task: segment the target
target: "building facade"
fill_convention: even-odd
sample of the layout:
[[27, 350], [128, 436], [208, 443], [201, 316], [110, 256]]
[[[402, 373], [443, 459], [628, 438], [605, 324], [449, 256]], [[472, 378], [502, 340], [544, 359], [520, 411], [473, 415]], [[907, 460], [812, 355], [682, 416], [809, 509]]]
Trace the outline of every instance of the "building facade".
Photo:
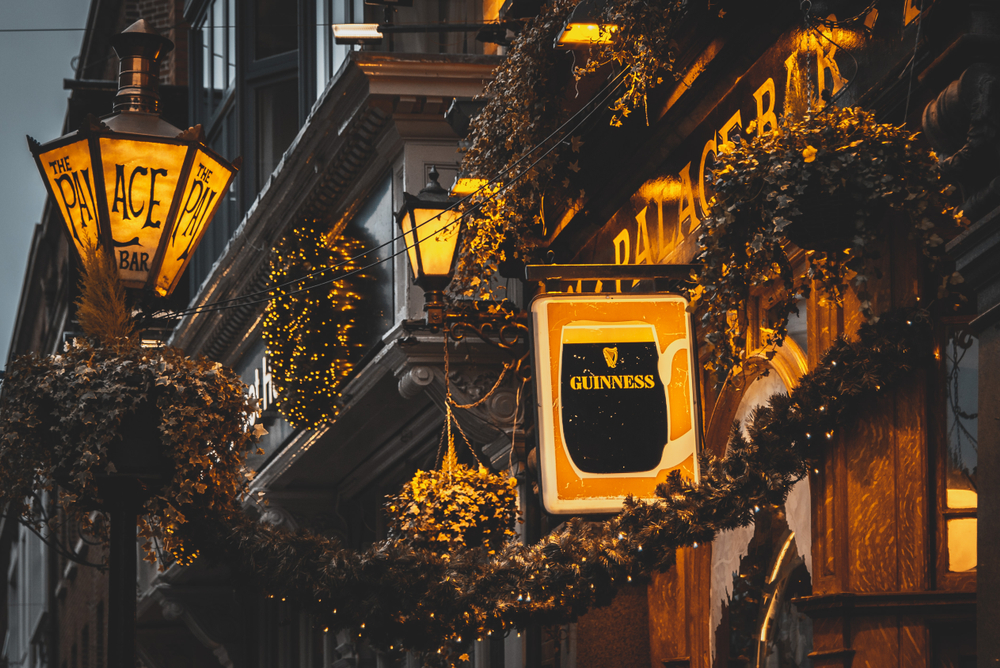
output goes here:
[[[872, 110], [878, 120], [924, 131], [962, 191], [970, 229], [948, 247], [978, 298], [975, 308], [937, 323], [938, 363], [880, 398], [836, 436], [812, 475], [796, 484], [784, 505], [763, 510], [748, 527], [721, 533], [712, 544], [680, 548], [674, 568], [622, 590], [612, 604], [567, 623], [470, 644], [470, 659], [477, 668], [528, 666], [970, 666], [1000, 659], [995, 633], [995, 486], [986, 467], [979, 478], [978, 443], [984, 442], [983, 462], [994, 458], [991, 393], [992, 329], [996, 212], [996, 59], [1000, 20], [993, 4], [971, 0], [832, 1], [820, 3], [691, 3], [676, 36], [676, 79], [650, 93], [643, 118], [612, 128], [604, 111], [582, 129], [574, 175], [581, 197], [545, 209], [542, 248], [564, 264], [684, 264], [692, 261], [712, 194], [706, 177], [722, 145], [768, 129], [822, 101]], [[457, 415], [463, 430], [492, 465], [518, 475], [524, 541], [536, 541], [568, 518], [546, 513], [538, 498], [532, 385], [501, 376], [506, 354], [473, 338], [444, 344], [440, 334], [412, 330], [407, 321], [423, 317], [421, 289], [415, 287], [393, 215], [438, 172], [445, 187], [459, 175], [466, 130], [453, 111], [480, 95], [504, 55], [504, 46], [476, 40], [476, 31], [397, 34], [363, 48], [335, 44], [329, 24], [384, 21], [386, 8], [353, 0], [188, 0], [146, 9], [142, 3], [92, 3], [92, 25], [120, 25], [132, 11], [167, 11], [158, 25], [176, 43], [168, 83], [187, 87], [185, 120], [202, 125], [211, 146], [226, 158], [243, 157], [243, 166], [189, 268], [187, 293], [175, 297], [191, 309], [171, 331], [171, 344], [235, 368], [260, 400], [268, 433], [251, 462], [258, 473], [246, 511], [275, 526], [321, 532], [359, 550], [386, 536], [383, 498], [435, 462], [449, 387], [461, 404], [473, 404], [497, 384], [488, 400]], [[224, 565], [201, 560], [161, 572], [144, 564], [139, 583], [138, 648], [148, 668], [219, 665], [236, 668], [395, 666], [388, 658], [326, 630], [294, 603], [267, 597], [266, 584], [238, 580]], [[367, 280], [358, 289], [368, 319], [344, 379], [327, 401], [337, 416], [319, 429], [295, 428], [273, 408], [278, 395], [263, 331], [274, 249], [298, 229], [321, 230], [330, 239], [353, 238], [366, 250]], [[101, 578], [92, 569], [66, 562], [8, 520], [0, 530], [6, 569], [9, 665], [101, 666]], [[757, 366], [769, 375], [716, 388], [710, 376], [699, 379], [702, 448], [724, 456], [733, 420], [743, 421], [773, 394], [791, 391], [840, 335], [853, 336], [865, 319], [855, 291], [836, 304], [816, 293], [802, 299], [783, 346], [764, 354], [775, 293], [759, 289], [744, 307]], [[12, 352], [55, 350], [72, 326], [73, 269], [61, 224], [48, 209], [32, 253]], [[877, 312], [912, 305], [927, 291], [917, 248], [901, 231], [884, 238], [873, 290]], [[537, 15], [541, 2], [416, 0], [390, 14], [397, 24], [485, 23]], [[73, 98], [98, 93], [110, 30], [90, 32]], [[628, 281], [586, 281], [558, 286], [563, 292], [628, 292]], [[507, 279], [508, 295], [523, 309], [539, 286]], [[584, 79], [569, 105], [579, 109], [599, 88]], [[806, 251], [792, 250], [793, 265], [804, 271]]]

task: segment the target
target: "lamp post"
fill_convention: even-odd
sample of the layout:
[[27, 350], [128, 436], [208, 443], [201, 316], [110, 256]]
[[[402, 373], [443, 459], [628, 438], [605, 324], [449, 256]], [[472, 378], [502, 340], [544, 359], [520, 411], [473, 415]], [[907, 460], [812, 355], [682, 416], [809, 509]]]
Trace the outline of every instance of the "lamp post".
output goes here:
[[[28, 136], [29, 146], [44, 181], [67, 226], [73, 245], [81, 255], [98, 252], [110, 255], [126, 288], [166, 298], [174, 289], [238, 170], [204, 144], [200, 126], [183, 131], [159, 118], [159, 58], [174, 46], [141, 19], [111, 39], [111, 44], [120, 59], [119, 84], [111, 115], [98, 119], [89, 115], [79, 129], [43, 145]], [[135, 667], [136, 561], [136, 521], [148, 487], [161, 481], [169, 464], [154, 448], [159, 435], [144, 416], [134, 415], [123, 421], [120, 438], [109, 447], [117, 472], [98, 477], [99, 491], [110, 522], [108, 628], [108, 668], [131, 668]]]

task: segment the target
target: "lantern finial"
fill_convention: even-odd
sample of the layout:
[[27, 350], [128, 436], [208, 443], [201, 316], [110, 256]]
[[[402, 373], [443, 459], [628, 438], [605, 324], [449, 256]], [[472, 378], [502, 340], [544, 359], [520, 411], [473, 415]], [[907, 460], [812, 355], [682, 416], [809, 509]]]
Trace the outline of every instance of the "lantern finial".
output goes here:
[[120, 59], [119, 78], [119, 88], [113, 103], [113, 112], [118, 113], [125, 111], [155, 114], [160, 112], [159, 83], [159, 58], [174, 48], [174, 44], [168, 39], [158, 34], [146, 20], [140, 19], [120, 33], [111, 38], [111, 44]]

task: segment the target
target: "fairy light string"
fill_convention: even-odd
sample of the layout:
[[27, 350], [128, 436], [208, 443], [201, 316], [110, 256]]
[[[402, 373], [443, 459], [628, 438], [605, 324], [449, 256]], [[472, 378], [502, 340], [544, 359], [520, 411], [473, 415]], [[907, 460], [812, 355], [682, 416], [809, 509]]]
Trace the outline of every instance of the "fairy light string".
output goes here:
[[[621, 513], [600, 523], [572, 519], [536, 544], [505, 543], [492, 554], [481, 546], [458, 543], [452, 521], [415, 513], [411, 534], [396, 533], [364, 550], [347, 549], [332, 539], [304, 532], [292, 534], [249, 518], [237, 504], [216, 508], [182, 528], [204, 557], [229, 563], [239, 578], [304, 607], [327, 629], [354, 629], [355, 637], [395, 656], [405, 650], [419, 652], [430, 665], [457, 665], [470, 640], [536, 624], [550, 625], [572, 621], [594, 607], [610, 603], [619, 588], [649, 573], [671, 568], [676, 548], [709, 544], [718, 532], [752, 523], [759, 513], [777, 510], [795, 482], [810, 474], [847, 423], [863, 417], [874, 396], [909, 380], [913, 370], [933, 363], [933, 335], [928, 314], [911, 308], [883, 313], [877, 323], [862, 325], [855, 340], [838, 339], [815, 368], [803, 377], [789, 395], [775, 395], [752, 416], [746, 435], [734, 426], [725, 456], [700, 455], [701, 480], [697, 485], [674, 474], [658, 488], [656, 502], [627, 500]], [[390, 498], [390, 513], [411, 508], [403, 496]]]

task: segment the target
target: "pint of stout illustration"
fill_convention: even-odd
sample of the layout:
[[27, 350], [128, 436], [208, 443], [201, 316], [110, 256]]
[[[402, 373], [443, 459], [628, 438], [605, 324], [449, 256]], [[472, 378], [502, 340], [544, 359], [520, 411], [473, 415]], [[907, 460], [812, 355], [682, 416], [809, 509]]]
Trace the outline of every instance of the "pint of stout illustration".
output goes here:
[[567, 450], [574, 465], [584, 473], [617, 474], [650, 471], [661, 463], [668, 438], [667, 394], [660, 372], [660, 357], [655, 326], [645, 323], [617, 323], [571, 322], [562, 327], [560, 369], [561, 425]]

